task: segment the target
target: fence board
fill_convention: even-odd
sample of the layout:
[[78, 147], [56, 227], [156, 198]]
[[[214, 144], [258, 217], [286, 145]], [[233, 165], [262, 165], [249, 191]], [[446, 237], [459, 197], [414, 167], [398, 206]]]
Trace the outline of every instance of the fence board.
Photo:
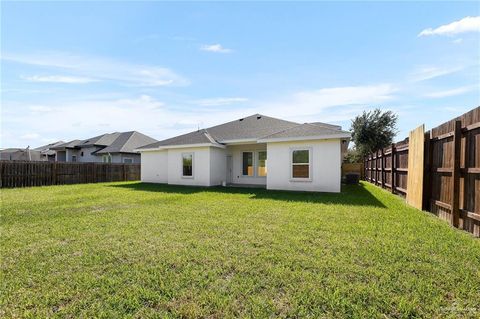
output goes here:
[[409, 132], [409, 142], [408, 165], [407, 192], [406, 200], [408, 204], [419, 209], [422, 209], [423, 201], [423, 181], [424, 159], [424, 124]]
[[365, 170], [364, 169], [364, 164], [362, 163], [343, 163], [341, 168], [342, 172], [342, 177], [345, 177], [346, 174], [351, 173], [358, 173], [360, 177], [360, 179], [364, 179]]
[[140, 164], [93, 163], [48, 162], [20, 161], [0, 161], [0, 188], [9, 188], [51, 185], [74, 184], [87, 183], [140, 180]]

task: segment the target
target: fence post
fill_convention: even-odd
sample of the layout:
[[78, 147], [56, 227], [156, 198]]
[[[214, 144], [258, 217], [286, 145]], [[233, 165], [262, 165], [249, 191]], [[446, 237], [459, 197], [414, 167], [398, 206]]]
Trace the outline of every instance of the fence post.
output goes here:
[[391, 191], [394, 195], [395, 191], [396, 185], [395, 186], [396, 180], [396, 157], [395, 153], [396, 153], [395, 145], [393, 142], [391, 145]]
[[461, 121], [455, 121], [454, 129], [453, 142], [453, 164], [451, 184], [452, 195], [451, 204], [451, 223], [454, 227], [458, 227], [459, 223], [459, 198], [460, 176], [460, 159], [461, 137]]
[[126, 165], [127, 164], [123, 164], [123, 181], [127, 181]]
[[53, 170], [52, 183], [53, 185], [57, 185], [57, 162], [54, 162], [53, 165]]
[[382, 147], [381, 152], [381, 187], [384, 188], [385, 188], [385, 159], [384, 150]]
[[366, 172], [365, 170], [366, 175], [365, 175], [367, 180], [370, 182], [371, 182], [371, 178], [370, 165], [370, 155], [372, 154], [369, 154], [367, 158], [366, 156]]
[[367, 175], [365, 174], [367, 174], [366, 170], [367, 172], [367, 164], [366, 166], [367, 161], [365, 156], [364, 155], [363, 161], [364, 165], [363, 169], [364, 173], [364, 180], [367, 180]]

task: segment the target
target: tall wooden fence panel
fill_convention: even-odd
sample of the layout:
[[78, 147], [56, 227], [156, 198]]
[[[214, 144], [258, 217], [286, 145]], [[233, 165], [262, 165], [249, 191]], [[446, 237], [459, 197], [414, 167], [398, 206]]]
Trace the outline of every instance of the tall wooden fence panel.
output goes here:
[[351, 173], [356, 173], [359, 175], [360, 179], [364, 179], [364, 163], [343, 163], [341, 169], [342, 173], [342, 177], [345, 177], [346, 174]]
[[431, 130], [430, 139], [431, 148], [427, 165], [431, 178], [430, 192], [426, 194], [426, 208], [443, 219], [447, 220], [454, 226], [471, 232], [480, 238], [480, 107], [477, 108]]
[[424, 142], [423, 160], [417, 154], [413, 160], [423, 161], [423, 171], [422, 191], [407, 184], [409, 178], [415, 178], [408, 166], [411, 145], [409, 145], [409, 140], [395, 144], [388, 148], [376, 151], [365, 158], [365, 179], [398, 194], [406, 195], [415, 193], [417, 197], [421, 195], [422, 208], [433, 213], [442, 219], [449, 221], [451, 225], [468, 231], [480, 238], [480, 106], [425, 133]]
[[105, 182], [124, 181], [129, 181], [140, 180], [140, 164], [93, 163], [50, 162], [18, 161], [0, 161], [0, 187], [5, 188], [56, 185]]
[[390, 147], [379, 150], [366, 157], [364, 165], [365, 169], [365, 179], [370, 182], [383, 187], [390, 189], [392, 193], [406, 195], [407, 183], [408, 162], [409, 142], [403, 141], [391, 145]]

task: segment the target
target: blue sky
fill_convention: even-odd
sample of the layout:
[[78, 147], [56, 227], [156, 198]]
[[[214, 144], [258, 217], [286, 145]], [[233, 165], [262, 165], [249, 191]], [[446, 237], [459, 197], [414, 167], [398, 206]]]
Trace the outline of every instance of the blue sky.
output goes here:
[[202, 3], [118, 2], [60, 3], [1, 2], [1, 147], [37, 146], [58, 140], [82, 139], [108, 132], [136, 130], [160, 139], [256, 113], [302, 122], [322, 121], [339, 124], [348, 129], [352, 118], [363, 111], [377, 107], [395, 111], [399, 116], [399, 140], [407, 136], [409, 130], [423, 123], [430, 128], [480, 105], [480, 7], [475, 2], [435, 3], [328, 2], [308, 3]]

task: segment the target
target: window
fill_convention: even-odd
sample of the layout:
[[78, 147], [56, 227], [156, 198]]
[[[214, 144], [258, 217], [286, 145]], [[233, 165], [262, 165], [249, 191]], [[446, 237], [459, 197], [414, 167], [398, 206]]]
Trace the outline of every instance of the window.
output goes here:
[[103, 155], [102, 157], [102, 161], [105, 163], [110, 163], [112, 162], [112, 158], [111, 155]]
[[133, 159], [131, 158], [124, 158], [123, 161], [123, 163], [133, 163]]
[[310, 150], [306, 149], [301, 149], [297, 150], [292, 150], [292, 178], [306, 179], [310, 178]]
[[265, 151], [259, 151], [258, 154], [257, 176], [259, 176], [263, 177], [267, 175], [267, 169], [266, 165], [267, 157], [267, 152]]
[[72, 155], [72, 162], [76, 162], [77, 160], [77, 156], [76, 155]]
[[84, 152], [82, 151], [80, 154], [81, 158], [82, 157], [84, 156]]
[[253, 152], [243, 152], [242, 155], [242, 174], [245, 176], [252, 176], [254, 175], [253, 158]]
[[193, 177], [193, 153], [186, 153], [182, 154], [182, 176], [185, 177]]

